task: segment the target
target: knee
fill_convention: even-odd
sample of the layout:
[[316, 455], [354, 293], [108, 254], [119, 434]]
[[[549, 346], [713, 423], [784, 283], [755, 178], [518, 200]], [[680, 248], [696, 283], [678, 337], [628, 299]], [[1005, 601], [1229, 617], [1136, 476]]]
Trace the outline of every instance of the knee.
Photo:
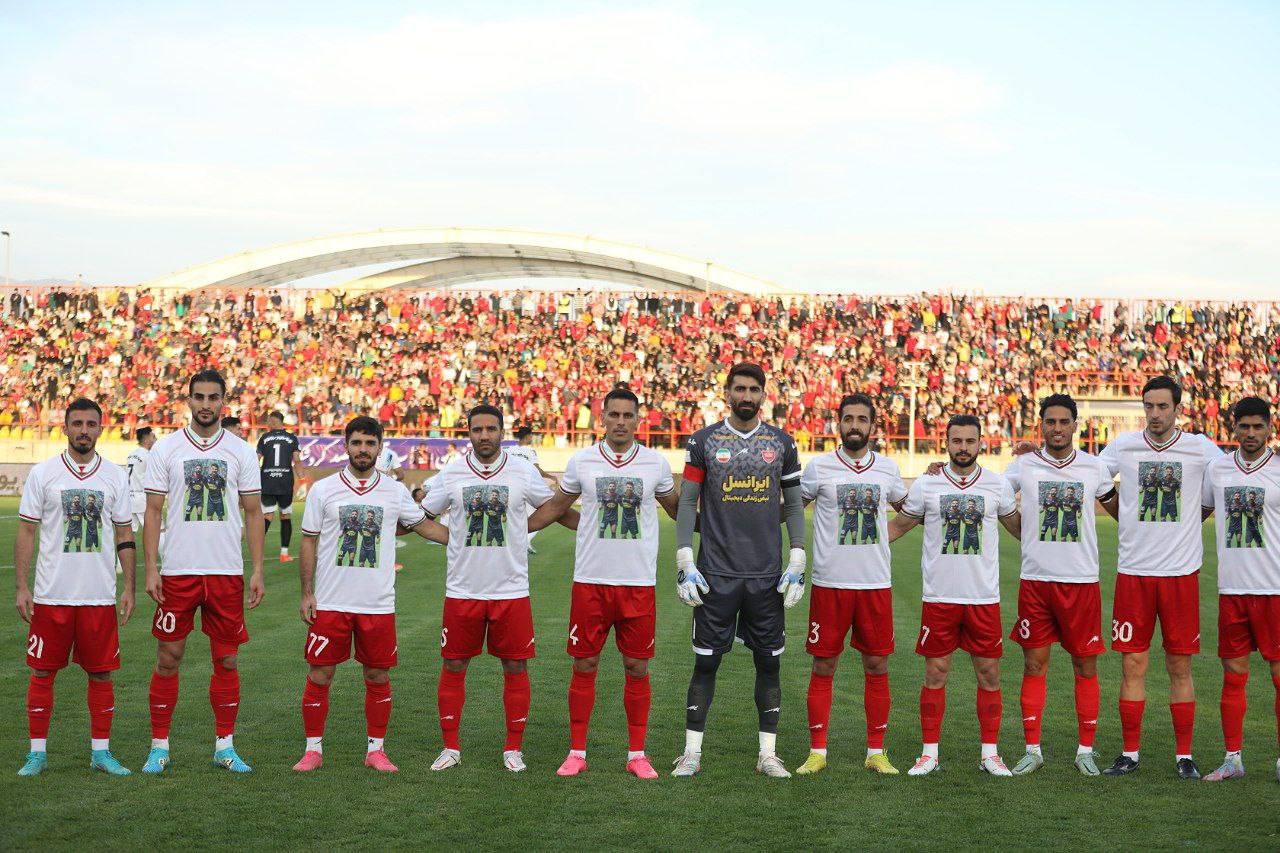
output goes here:
[[308, 675], [308, 679], [317, 686], [322, 687], [326, 687], [331, 684], [335, 670], [331, 667], [321, 667], [313, 666]]
[[1072, 662], [1074, 673], [1077, 677], [1088, 678], [1092, 678], [1096, 676], [1097, 672], [1096, 657], [1092, 656], [1086, 657], [1073, 657]]
[[834, 676], [837, 670], [838, 658], [831, 658], [815, 657], [813, 660], [812, 672], [816, 675], [829, 678]]
[[626, 676], [633, 679], [642, 679], [646, 677], [648, 673], [648, 661], [644, 659], [624, 658], [624, 665]]
[[1142, 678], [1145, 676], [1148, 666], [1148, 656], [1144, 653], [1142, 654], [1124, 654], [1122, 664], [1123, 677], [1127, 679]]
[[695, 674], [705, 676], [714, 676], [720, 664], [721, 655], [705, 655], [697, 654], [695, 658], [694, 670]]
[[112, 679], [112, 673], [109, 671], [103, 671], [101, 672], [90, 672], [86, 673], [88, 680], [98, 682], [110, 682]]
[[54, 675], [54, 671], [49, 670], [35, 669], [33, 668], [30, 670], [32, 677], [40, 679], [50, 678]]
[[219, 655], [215, 653], [212, 658], [216, 670], [220, 666], [223, 670], [236, 671], [238, 667], [238, 655], [234, 653], [225, 655]]
[[443, 668], [447, 671], [453, 673], [464, 673], [467, 669], [469, 661], [465, 659], [444, 659], [443, 664]]
[[757, 673], [772, 676], [780, 673], [780, 657], [769, 652], [755, 652], [753, 656], [755, 666]]
[[364, 677], [367, 682], [380, 685], [389, 683], [389, 671], [385, 669], [372, 668], [367, 666], [364, 669]]
[[979, 687], [986, 691], [994, 691], [1000, 689], [1000, 679], [998, 666], [984, 667], [977, 670], [976, 677]]
[[947, 682], [949, 674], [949, 666], [945, 661], [931, 660], [926, 663], [925, 678], [925, 686], [931, 689], [938, 689], [944, 687]]
[[1191, 678], [1191, 660], [1189, 655], [1176, 655], [1170, 654], [1166, 656], [1166, 668], [1171, 680], [1180, 681]]
[[505, 659], [501, 661], [504, 674], [513, 675], [518, 675], [527, 671], [527, 660], [507, 660]]
[[[575, 658], [572, 665], [574, 672], [585, 675], [593, 675], [598, 671], [599, 660], [598, 656], [587, 658]], [[631, 669], [628, 665], [628, 673]]]
[[159, 674], [165, 676], [172, 676], [178, 673], [180, 664], [182, 659], [182, 652], [174, 649], [162, 646], [158, 652], [156, 669]]

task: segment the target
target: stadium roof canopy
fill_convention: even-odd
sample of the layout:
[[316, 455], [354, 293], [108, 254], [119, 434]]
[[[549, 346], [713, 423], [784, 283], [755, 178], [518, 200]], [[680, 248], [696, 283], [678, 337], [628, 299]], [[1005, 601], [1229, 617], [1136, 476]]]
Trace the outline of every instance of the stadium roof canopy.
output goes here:
[[354, 279], [342, 287], [345, 291], [389, 288], [439, 288], [490, 280], [547, 277], [602, 280], [654, 289], [679, 289], [760, 294], [784, 292], [779, 285], [707, 261], [595, 237], [499, 228], [417, 228], [380, 230], [323, 237], [244, 252], [147, 281], [143, 286], [184, 291], [210, 287], [275, 287], [312, 276], [365, 266], [405, 261], [413, 263]]

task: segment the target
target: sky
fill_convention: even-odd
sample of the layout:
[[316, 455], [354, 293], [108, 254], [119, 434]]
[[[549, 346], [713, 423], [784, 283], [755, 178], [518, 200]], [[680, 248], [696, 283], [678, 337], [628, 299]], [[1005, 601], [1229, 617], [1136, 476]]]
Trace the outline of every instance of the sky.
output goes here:
[[1277, 299], [1280, 280], [1280, 2], [961, 2], [536, 2], [77, 3], [0, 1], [0, 229], [12, 232], [12, 277], [131, 284], [243, 250], [335, 233], [411, 226], [498, 226], [595, 235], [707, 259], [799, 291], [899, 292], [943, 289], [997, 294]]

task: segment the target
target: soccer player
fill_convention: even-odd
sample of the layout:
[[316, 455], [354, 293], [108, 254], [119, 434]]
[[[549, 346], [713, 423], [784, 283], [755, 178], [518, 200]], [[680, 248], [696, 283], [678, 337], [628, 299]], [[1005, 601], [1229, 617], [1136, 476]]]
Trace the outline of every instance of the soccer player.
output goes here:
[[[880, 774], [897, 775], [884, 750], [890, 707], [888, 656], [894, 652], [890, 554], [886, 531], [887, 506], [899, 511], [907, 493], [896, 462], [870, 450], [870, 440], [876, 421], [875, 403], [863, 393], [844, 396], [839, 407], [840, 448], [812, 459], [805, 468], [800, 482], [805, 503], [814, 502], [813, 577], [806, 648], [813, 660], [807, 699], [811, 752], [796, 774], [808, 775], [825, 769], [834, 677], [847, 634], [851, 645], [861, 653], [866, 734], [865, 768]], [[845, 536], [850, 517], [861, 515], [862, 541]], [[852, 499], [861, 490], [861, 502]]]
[[146, 498], [144, 486], [150, 450], [157, 440], [152, 427], [140, 427], [135, 432], [136, 447], [129, 454], [126, 461], [131, 501], [132, 521], [132, 529], [136, 533], [141, 531], [145, 512]]
[[221, 426], [227, 433], [243, 440], [244, 436], [241, 420], [238, 416], [228, 415], [221, 418]]
[[[1199, 496], [1206, 467], [1224, 454], [1207, 436], [1180, 432], [1176, 424], [1182, 389], [1171, 377], [1160, 376], [1147, 381], [1142, 392], [1146, 429], [1117, 435], [1098, 456], [1119, 479], [1119, 542], [1112, 628], [1112, 650], [1122, 653], [1122, 678], [1119, 707], [1124, 749], [1103, 775], [1121, 776], [1138, 770], [1142, 720], [1145, 707], [1145, 682], [1151, 642], [1157, 620], [1161, 627], [1166, 666], [1170, 679], [1170, 709], [1175, 737], [1177, 775], [1185, 780], [1201, 778], [1192, 754], [1195, 706], [1191, 659], [1200, 649], [1199, 592], [1198, 580], [1203, 554], [1200, 514], [1191, 502], [1182, 507], [1182, 495]], [[1159, 517], [1150, 506], [1151, 478], [1156, 471]]]
[[[157, 603], [152, 632], [158, 641], [157, 665], [151, 680], [149, 696], [153, 745], [142, 772], [163, 773], [170, 763], [169, 732], [179, 690], [179, 669], [197, 609], [201, 612], [201, 630], [209, 637], [213, 671], [208, 687], [215, 723], [214, 764], [237, 773], [252, 770], [236, 753], [233, 736], [240, 700], [237, 647], [248, 640], [244, 617], [244, 570], [241, 546], [242, 529], [247, 533], [252, 569], [248, 585], [250, 609], [259, 605], [265, 593], [262, 571], [264, 529], [260, 498], [260, 478], [252, 447], [223, 429], [218, 419], [226, 397], [226, 382], [216, 370], [204, 370], [191, 377], [187, 392], [192, 424], [159, 440], [152, 449], [147, 472], [147, 505], [143, 536], [147, 592]], [[224, 490], [235, 488], [243, 513], [226, 512]], [[160, 527], [167, 503], [168, 522], [161, 550]]]
[[[611, 628], [622, 657], [625, 673], [623, 703], [628, 723], [629, 744], [625, 769], [640, 779], [658, 778], [644, 750], [652, 691], [647, 666], [655, 651], [656, 607], [655, 592], [659, 538], [657, 507], [661, 506], [673, 520], [677, 516], [678, 499], [670, 467], [662, 455], [635, 442], [635, 432], [639, 424], [639, 401], [633, 391], [618, 387], [605, 395], [602, 410], [605, 440], [575, 453], [568, 461], [561, 482], [544, 515], [547, 519], [569, 510], [576, 499], [582, 499], [582, 518], [577, 528], [574, 577], [567, 650], [573, 660], [568, 699], [570, 726], [570, 752], [556, 773], [561, 776], [576, 776], [587, 769], [586, 753], [588, 729], [596, 697], [596, 680], [600, 657]], [[637, 535], [613, 534], [599, 521], [607, 494], [617, 495], [617, 483], [623, 482], [623, 496], [636, 495]]]
[[[317, 770], [323, 762], [322, 740], [329, 703], [329, 693], [336, 666], [351, 657], [353, 640], [356, 660], [363, 665], [367, 738], [365, 765], [385, 773], [397, 770], [383, 748], [393, 704], [389, 672], [397, 663], [395, 612], [395, 536], [400, 527], [443, 543], [448, 541], [448, 532], [415, 503], [405, 486], [375, 471], [374, 464], [384, 438], [381, 424], [375, 419], [363, 416], [351, 420], [343, 431], [349, 463], [339, 474], [321, 479], [307, 494], [303, 517], [300, 573], [302, 588], [300, 615], [308, 626], [304, 654], [310, 669], [303, 694], [302, 711], [306, 741], [305, 752], [293, 769], [302, 772]], [[342, 518], [353, 514], [366, 520], [360, 532], [376, 553], [372, 566], [355, 568], [338, 562], [339, 542], [347, 537]]]
[[[525, 424], [513, 430], [513, 434], [517, 441], [517, 446], [507, 449], [510, 455], [524, 459], [532, 464], [541, 476], [545, 479], [551, 479], [547, 473], [540, 467], [540, 461], [536, 450], [533, 445], [534, 438], [532, 429]], [[529, 551], [532, 555], [537, 553], [532, 544], [537, 532], [532, 530], [529, 535]]]
[[[730, 415], [723, 421], [697, 431], [688, 441], [677, 523], [677, 590], [681, 600], [693, 608], [693, 646], [695, 662], [687, 696], [685, 747], [671, 775], [689, 778], [700, 771], [703, 737], [720, 661], [739, 637], [752, 652], [756, 672], [755, 695], [759, 726], [757, 772], [780, 779], [791, 775], [775, 752], [781, 697], [779, 657], [785, 648], [785, 609], [794, 606], [803, 595], [806, 554], [804, 547], [805, 520], [800, 485], [801, 473], [796, 443], [785, 432], [761, 421], [758, 415], [765, 396], [766, 376], [757, 364], [741, 363], [731, 367], [724, 387]], [[780, 518], [785, 518], [791, 555], [785, 569], [781, 566]], [[692, 546], [696, 522], [701, 522], [700, 546], [696, 561]]]
[[[14, 548], [17, 611], [30, 626], [27, 644], [27, 664], [31, 671], [27, 695], [30, 750], [18, 776], [38, 776], [47, 766], [47, 739], [53, 707], [55, 675], [72, 659], [86, 671], [90, 732], [90, 767], [118, 777], [131, 774], [110, 754], [109, 739], [115, 704], [112, 674], [120, 665], [116, 602], [116, 554], [124, 572], [119, 601], [119, 626], [126, 624], [134, 608], [135, 550], [131, 521], [129, 486], [125, 470], [97, 455], [96, 444], [103, 427], [101, 408], [93, 401], [81, 397], [68, 404], [63, 423], [69, 446], [65, 452], [32, 468], [25, 482], [19, 508], [20, 521]], [[82, 548], [69, 549], [63, 534], [70, 523], [70, 507], [82, 497], [86, 498], [79, 511], [81, 531], [92, 531], [92, 538], [81, 537]], [[40, 534], [34, 596], [28, 587], [28, 578], [38, 530]]]
[[[1280, 461], [1268, 445], [1272, 435], [1271, 406], [1259, 397], [1245, 397], [1230, 410], [1237, 451], [1210, 464], [1204, 476], [1202, 502], [1206, 516], [1216, 508], [1234, 506], [1234, 499], [1244, 493], [1246, 506], [1251, 498], [1259, 509], [1258, 544], [1241, 543], [1238, 532], [1233, 543], [1230, 532], [1218, 524], [1216, 533], [1219, 596], [1218, 651], [1224, 671], [1220, 707], [1226, 754], [1223, 764], [1204, 778], [1207, 782], [1243, 777], [1245, 771], [1241, 755], [1250, 653], [1257, 649], [1268, 664], [1276, 692], [1275, 711], [1280, 728], [1280, 553], [1273, 538], [1280, 529]], [[1280, 780], [1280, 759], [1275, 770]]]
[[263, 491], [261, 500], [268, 531], [273, 517], [278, 511], [280, 522], [280, 563], [288, 563], [292, 559], [289, 552], [292, 535], [292, 508], [296, 484], [302, 480], [300, 448], [298, 437], [284, 429], [284, 415], [276, 410], [267, 415], [269, 430], [258, 438], [256, 447]]
[[[922, 626], [916, 652], [926, 658], [925, 682], [919, 695], [923, 753], [907, 774], [920, 777], [939, 769], [939, 743], [952, 655], [958, 647], [969, 653], [978, 683], [976, 708], [981, 734], [980, 769], [998, 777], [1012, 775], [997, 752], [1002, 708], [999, 668], [1003, 640], [1000, 611], [998, 523], [1017, 539], [1021, 534], [1021, 518], [1013, 490], [1007, 478], [978, 466], [977, 457], [981, 450], [981, 422], [973, 415], [953, 415], [946, 429], [948, 464], [942, 468], [942, 475], [918, 477], [910, 488], [902, 510], [887, 526], [890, 543], [924, 521], [925, 527], [921, 562], [923, 578]], [[972, 502], [981, 520], [972, 534], [977, 540], [977, 553], [949, 552], [949, 509], [959, 502]]]
[[[483, 403], [470, 410], [467, 419], [472, 451], [438, 473], [426, 495], [424, 508], [433, 520], [447, 511], [452, 517], [451, 527], [460, 531], [465, 517], [472, 516], [475, 497], [483, 495], [479, 516], [487, 528], [485, 538], [469, 535], [449, 537], [441, 646], [443, 662], [437, 697], [444, 747], [431, 769], [438, 771], [456, 767], [461, 761], [459, 731], [465, 696], [465, 678], [470, 660], [480, 654], [486, 643], [490, 654], [500, 659], [504, 677], [503, 702], [507, 733], [502, 760], [507, 770], [519, 773], [526, 768], [521, 748], [530, 705], [530, 686], [526, 662], [535, 655], [535, 640], [529, 595], [527, 533], [531, 521], [544, 517], [528, 509], [541, 507], [553, 498], [550, 488], [532, 465], [507, 453], [500, 445], [504, 427], [501, 409]], [[576, 523], [577, 513], [569, 509], [564, 520]]]
[[1017, 456], [1003, 473], [1014, 491], [1020, 494], [1022, 556], [1017, 618], [1009, 638], [1023, 647], [1024, 663], [1020, 702], [1027, 751], [1012, 770], [1016, 776], [1032, 772], [1044, 765], [1041, 737], [1051, 645], [1057, 641], [1071, 657], [1074, 675], [1078, 739], [1075, 768], [1086, 777], [1100, 775], [1093, 748], [1101, 699], [1095, 658], [1103, 652], [1099, 561], [1094, 511], [1083, 512], [1075, 495], [1089, 495], [1114, 513], [1118, 498], [1109, 469], [1097, 457], [1075, 448], [1078, 406], [1068, 394], [1052, 394], [1039, 403], [1042, 444], [1035, 452]]

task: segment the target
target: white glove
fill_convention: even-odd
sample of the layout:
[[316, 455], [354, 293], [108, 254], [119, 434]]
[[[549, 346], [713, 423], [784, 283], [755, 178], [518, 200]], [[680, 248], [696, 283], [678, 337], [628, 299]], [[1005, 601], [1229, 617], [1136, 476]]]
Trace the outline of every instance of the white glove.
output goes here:
[[692, 547], [682, 547], [676, 551], [677, 573], [677, 591], [680, 598], [684, 603], [692, 607], [696, 607], [703, 604], [700, 593], [709, 593], [710, 588], [705, 579], [696, 567]]
[[789, 609], [795, 606], [803, 596], [805, 583], [806, 553], [803, 548], [791, 548], [790, 553], [790, 561], [777, 586], [777, 591], [784, 596], [784, 607]]

